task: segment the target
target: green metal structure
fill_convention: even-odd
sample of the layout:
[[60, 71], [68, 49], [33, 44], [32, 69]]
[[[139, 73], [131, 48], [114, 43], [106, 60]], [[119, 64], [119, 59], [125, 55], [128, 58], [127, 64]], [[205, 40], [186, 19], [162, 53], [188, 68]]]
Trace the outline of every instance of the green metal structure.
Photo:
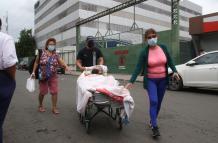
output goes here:
[[146, 0], [130, 0], [126, 2], [116, 6], [112, 8], [108, 9], [105, 11], [101, 12], [86, 19], [80, 21], [76, 23], [76, 26], [80, 26], [81, 25], [97, 19], [98, 19], [107, 15], [109, 15], [113, 13], [117, 12], [129, 7], [136, 5], [145, 1], [148, 1]]
[[[146, 44], [142, 42], [141, 44], [125, 46], [110, 48], [101, 48], [101, 50], [103, 54], [105, 59], [105, 63], [108, 67], [110, 73], [117, 73], [128, 74], [132, 73], [135, 67], [139, 53], [144, 46]], [[159, 32], [158, 34], [159, 38], [158, 42], [166, 44], [169, 48], [170, 52], [176, 64], [180, 63], [180, 59], [179, 30], [179, 0], [171, 0], [172, 6], [172, 26], [171, 30]], [[81, 49], [80, 48], [81, 43], [80, 26], [87, 23], [100, 18], [104, 16], [109, 15], [113, 13], [129, 7], [134, 6], [134, 15], [135, 13], [135, 5], [148, 0], [130, 0], [126, 2], [114, 7], [107, 10], [99, 13], [86, 19], [80, 21], [76, 23], [76, 32], [77, 50]], [[133, 30], [135, 26], [136, 27], [138, 28], [135, 22], [135, 14], [134, 17], [134, 21], [133, 25], [130, 30]]]
[[[126, 2], [116, 6], [112, 8], [106, 10], [90, 17], [86, 19], [80, 21], [76, 23], [76, 37], [77, 35], [76, 39], [77, 43], [76, 42], [77, 48], [78, 51], [79, 47], [81, 39], [80, 30], [80, 26], [87, 23], [95, 20], [105, 16], [108, 15], [110, 16], [110, 14], [117, 12], [129, 7], [134, 6], [145, 1], [148, 1], [146, 0], [130, 0]], [[135, 8], [134, 11], [135, 13]], [[135, 21], [135, 16], [134, 19]], [[110, 22], [110, 17], [109, 20]]]
[[180, 63], [180, 49], [179, 32], [179, 22], [180, 24], [179, 19], [179, 0], [171, 0], [171, 16], [172, 14], [171, 21], [172, 19], [171, 26], [172, 26], [171, 33], [171, 39], [172, 37], [171, 44], [171, 53], [175, 63], [178, 64]]

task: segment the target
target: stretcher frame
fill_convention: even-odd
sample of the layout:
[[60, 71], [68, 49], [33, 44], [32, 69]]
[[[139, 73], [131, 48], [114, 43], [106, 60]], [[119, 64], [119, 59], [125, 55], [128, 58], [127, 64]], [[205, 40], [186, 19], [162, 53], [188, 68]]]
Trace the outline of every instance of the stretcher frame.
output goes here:
[[[79, 119], [81, 123], [85, 125], [86, 131], [86, 133], [90, 133], [90, 128], [92, 120], [99, 114], [102, 113], [109, 117], [115, 121], [117, 122], [118, 128], [120, 130], [122, 130], [123, 126], [122, 118], [121, 116], [121, 112], [124, 108], [123, 103], [113, 100], [113, 99], [106, 95], [101, 93], [90, 91], [88, 92], [91, 92], [93, 96], [89, 98], [89, 100], [86, 106], [85, 112], [84, 114], [80, 114], [79, 112]], [[92, 111], [95, 107], [96, 111]]]

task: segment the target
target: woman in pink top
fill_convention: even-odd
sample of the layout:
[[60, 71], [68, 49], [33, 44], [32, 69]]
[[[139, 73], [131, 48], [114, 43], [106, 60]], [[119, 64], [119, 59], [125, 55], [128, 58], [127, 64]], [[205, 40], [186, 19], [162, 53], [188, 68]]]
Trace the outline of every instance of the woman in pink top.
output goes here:
[[168, 51], [166, 46], [165, 45], [157, 44], [157, 39], [158, 39], [156, 31], [153, 29], [148, 29], [145, 33], [145, 40], [147, 41], [148, 45], [142, 51], [139, 57], [139, 59], [134, 72], [131, 77], [130, 81], [126, 86], [127, 89], [131, 88], [137, 77], [139, 73], [143, 70], [144, 72], [144, 87], [147, 91], [149, 97], [150, 105], [150, 124], [152, 128], [154, 138], [155, 137], [160, 136], [159, 127], [158, 129], [157, 120], [158, 114], [160, 110], [162, 101], [164, 96], [166, 87], [168, 82], [168, 66], [171, 68], [174, 73], [173, 75], [175, 78], [179, 78], [179, 76]]
[[52, 97], [52, 112], [55, 114], [59, 114], [59, 112], [57, 108], [57, 104], [58, 86], [57, 69], [56, 69], [58, 65], [64, 66], [65, 70], [68, 70], [68, 67], [56, 52], [56, 40], [53, 38], [49, 38], [46, 42], [45, 47], [46, 48], [42, 50], [42, 53], [37, 56], [34, 65], [33, 72], [31, 76], [34, 77], [35, 77], [35, 73], [37, 69], [38, 64], [39, 66], [39, 91], [40, 89], [39, 96], [39, 109], [38, 107], [39, 112], [45, 112], [45, 109], [43, 105], [43, 101], [44, 97], [48, 92], [48, 89]]

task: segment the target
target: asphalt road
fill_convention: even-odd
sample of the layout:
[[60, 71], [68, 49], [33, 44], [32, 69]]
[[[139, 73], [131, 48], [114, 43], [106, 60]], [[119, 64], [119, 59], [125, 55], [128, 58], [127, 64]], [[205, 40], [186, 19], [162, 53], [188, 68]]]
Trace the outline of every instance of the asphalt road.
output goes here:
[[134, 87], [131, 91], [131, 95], [133, 96], [136, 106], [129, 124], [124, 127], [122, 131], [118, 130], [115, 122], [107, 117], [102, 115], [98, 116], [93, 120], [90, 134], [86, 134], [84, 126], [79, 122], [76, 110], [76, 91], [75, 89], [77, 76], [59, 75], [59, 81], [60, 89], [58, 105], [61, 113], [60, 115], [53, 115], [51, 111], [51, 95], [46, 96], [44, 104], [46, 108], [46, 113], [41, 113], [37, 112], [37, 108], [38, 104], [37, 99], [38, 90], [34, 93], [28, 93], [25, 88], [26, 80], [30, 74], [24, 71], [17, 71], [17, 87], [8, 112], [4, 127], [4, 133], [5, 143], [116, 143], [150, 143], [154, 142], [163, 143], [218, 143], [218, 92], [214, 91], [198, 89], [188, 89], [178, 92], [167, 91], [165, 97], [159, 117], [159, 122], [161, 137], [155, 140], [151, 137], [151, 131], [147, 125], [149, 120], [148, 111], [148, 99], [143, 89], [141, 83], [136, 83]]

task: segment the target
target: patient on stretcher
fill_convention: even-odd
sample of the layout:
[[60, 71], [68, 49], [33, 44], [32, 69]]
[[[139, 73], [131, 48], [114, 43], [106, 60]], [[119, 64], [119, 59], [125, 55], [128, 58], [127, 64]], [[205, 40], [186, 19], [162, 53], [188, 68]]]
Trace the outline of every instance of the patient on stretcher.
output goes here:
[[94, 69], [90, 72], [93, 74], [102, 74], [103, 72], [103, 71], [98, 69]]
[[111, 75], [107, 75], [107, 67], [103, 65], [97, 65], [99, 66], [87, 67], [86, 70], [78, 77], [77, 82], [78, 92], [77, 101], [77, 110], [79, 113], [83, 113], [85, 111], [86, 103], [87, 105], [89, 99], [92, 95], [91, 91], [89, 90], [99, 92], [99, 91], [103, 92], [108, 93], [114, 96], [119, 96], [123, 97], [122, 103], [124, 104], [125, 112], [129, 118], [134, 108], [134, 103], [133, 99], [130, 95], [130, 93], [128, 89], [121, 85], [119, 85], [119, 82]]
[[92, 74], [94, 74], [105, 75], [103, 76], [107, 75], [107, 67], [103, 65], [95, 65], [97, 66], [87, 67], [86, 66], [86, 71], [85, 69], [84, 73], [86, 76]]

